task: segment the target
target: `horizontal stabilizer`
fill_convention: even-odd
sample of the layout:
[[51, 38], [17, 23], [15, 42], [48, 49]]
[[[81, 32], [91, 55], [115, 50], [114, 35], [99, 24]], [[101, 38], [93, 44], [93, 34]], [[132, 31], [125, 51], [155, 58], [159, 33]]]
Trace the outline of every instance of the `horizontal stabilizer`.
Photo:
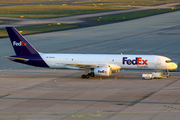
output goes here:
[[29, 61], [29, 59], [22, 58], [14, 57], [2, 57], [2, 58], [14, 61], [18, 60], [19, 61]]

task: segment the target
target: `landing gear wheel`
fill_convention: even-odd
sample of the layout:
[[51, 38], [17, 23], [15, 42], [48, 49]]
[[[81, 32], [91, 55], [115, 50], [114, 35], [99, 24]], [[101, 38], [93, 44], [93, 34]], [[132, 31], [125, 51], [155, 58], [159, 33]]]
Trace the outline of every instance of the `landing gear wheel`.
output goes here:
[[91, 73], [90, 77], [91, 75], [91, 77], [95, 77], [94, 73]]
[[86, 75], [83, 74], [81, 77], [82, 78], [86, 78]]
[[89, 79], [89, 75], [86, 75], [86, 78]]

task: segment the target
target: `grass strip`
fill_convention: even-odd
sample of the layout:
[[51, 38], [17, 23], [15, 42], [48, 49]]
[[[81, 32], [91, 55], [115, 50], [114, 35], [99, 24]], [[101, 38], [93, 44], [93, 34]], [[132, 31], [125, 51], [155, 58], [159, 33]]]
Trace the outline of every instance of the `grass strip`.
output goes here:
[[[49, 1], [48, 2], [51, 0], [0, 0], [0, 4], [4, 4], [17, 3], [29, 3], [40, 2], [44, 1], [43, 2]], [[52, 0], [55, 1], [62, 1], [60, 0]]]
[[121, 10], [126, 9], [130, 9], [132, 8], [128, 8], [122, 7], [123, 8], [117, 7], [93, 6], [87, 6], [69, 5], [31, 5], [29, 6], [19, 6], [5, 7], [1, 7], [0, 10], [0, 16], [3, 17], [14, 17], [31, 18], [47, 18], [58, 17], [67, 16], [83, 14], [92, 13], [102, 12], [106, 11]]
[[[47, 25], [42, 25], [36, 26], [26, 27], [16, 28], [20, 33], [24, 35], [31, 34], [40, 33], [54, 31], [62, 30], [66, 29], [75, 28], [78, 26], [76, 25], [62, 24], [58, 25], [60, 24], [45, 24]], [[8, 36], [7, 32], [4, 28], [3, 30], [0, 30], [0, 37], [4, 37]]]
[[[71, 2], [73, 3], [77, 4], [76, 3], [83, 5], [117, 5], [132, 6], [146, 6], [155, 5], [164, 4], [168, 3], [179, 2], [179, 0], [86, 0], [88, 1], [76, 2]], [[0, 0], [0, 4], [4, 4], [17, 3], [28, 3], [43, 2], [48, 2], [52, 1], [53, 4], [53, 1], [64, 1], [62, 0]]]
[[180, 2], [179, 0], [88, 0], [90, 1], [75, 2], [82, 5], [113, 5], [128, 6], [149, 6], [156, 5], [165, 4], [169, 3]]
[[160, 14], [164, 13], [171, 12], [175, 11], [180, 10], [180, 9], [157, 9], [153, 10], [141, 11], [138, 12], [128, 13], [117, 15], [108, 16], [95, 18], [89, 19], [91, 21], [121, 21], [133, 19], [138, 18], [149, 16], [154, 15]]

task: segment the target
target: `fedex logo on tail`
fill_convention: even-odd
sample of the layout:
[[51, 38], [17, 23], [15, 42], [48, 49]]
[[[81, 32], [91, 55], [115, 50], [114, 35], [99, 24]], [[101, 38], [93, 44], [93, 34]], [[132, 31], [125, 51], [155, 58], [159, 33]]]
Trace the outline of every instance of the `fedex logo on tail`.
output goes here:
[[123, 57], [123, 64], [134, 65], [148, 65], [147, 62], [149, 60], [143, 60], [142, 57], [136, 57], [135, 59], [131, 59], [133, 60], [126, 58], [128, 57]]
[[13, 41], [13, 46], [27, 46], [27, 43], [25, 43], [22, 41], [19, 42], [19, 43], [15, 41]]
[[98, 73], [106, 73], [106, 71], [104, 70], [98, 70]]

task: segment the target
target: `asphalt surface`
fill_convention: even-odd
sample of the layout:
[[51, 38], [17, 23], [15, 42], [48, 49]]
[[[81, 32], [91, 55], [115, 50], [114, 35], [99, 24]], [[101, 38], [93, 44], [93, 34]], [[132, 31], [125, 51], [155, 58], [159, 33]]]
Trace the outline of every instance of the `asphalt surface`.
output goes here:
[[[166, 120], [179, 120], [180, 114], [180, 99], [179, 95], [180, 89], [180, 72], [172, 72], [171, 77], [167, 78], [151, 80], [141, 80], [141, 73], [149, 73], [152, 71], [122, 71], [110, 77], [103, 77], [101, 81], [98, 77], [87, 79], [81, 79], [80, 77], [85, 71], [67, 70], [56, 70], [37, 68], [9, 61], [4, 59], [0, 59], [0, 74], [4, 76], [0, 78], [0, 119], [4, 120], [8, 119], [19, 120], [41, 119], [54, 120], [58, 119], [63, 120], [73, 120], [80, 119], [85, 120], [98, 119], [102, 120], [106, 119], [113, 120], [121, 119], [130, 120], [137, 120], [141, 119], [146, 120], [157, 120], [161, 119]], [[40, 52], [55, 53], [62, 53], [109, 54], [150, 54], [162, 55], [170, 58], [176, 62], [180, 62], [180, 40], [180, 11], [152, 16], [134, 20], [86, 28], [39, 34], [25, 36], [34, 47]], [[10, 43], [9, 38], [2, 38], [0, 44], [0, 56], [6, 56], [13, 55], [14, 52]], [[125, 77], [121, 77], [123, 73]], [[114, 80], [116, 76], [118, 80]]]

